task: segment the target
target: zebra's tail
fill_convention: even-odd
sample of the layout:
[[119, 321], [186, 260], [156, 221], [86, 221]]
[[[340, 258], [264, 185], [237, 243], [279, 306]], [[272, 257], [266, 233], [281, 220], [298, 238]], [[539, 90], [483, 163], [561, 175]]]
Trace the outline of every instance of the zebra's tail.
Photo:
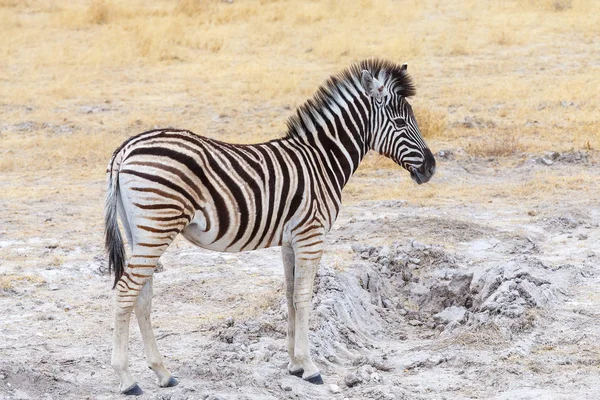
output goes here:
[[121, 155], [115, 152], [109, 163], [107, 171], [108, 188], [104, 211], [105, 233], [105, 248], [108, 254], [109, 267], [108, 268], [109, 273], [114, 272], [115, 277], [113, 287], [114, 289], [124, 272], [126, 254], [122, 236], [118, 224], [118, 219], [119, 181], [118, 179], [120, 162], [115, 162], [115, 159]]

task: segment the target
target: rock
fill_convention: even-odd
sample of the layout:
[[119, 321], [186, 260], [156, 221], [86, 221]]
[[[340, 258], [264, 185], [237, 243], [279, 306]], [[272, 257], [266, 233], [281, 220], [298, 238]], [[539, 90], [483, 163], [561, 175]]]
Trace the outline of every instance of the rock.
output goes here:
[[451, 150], [440, 150], [439, 152], [438, 150], [437, 156], [442, 159], [454, 160], [454, 152]]
[[451, 336], [452, 336], [453, 331], [460, 326], [460, 323], [456, 321], [452, 321], [447, 325], [440, 335], [440, 339], [445, 339]]
[[436, 272], [436, 276], [432, 277], [425, 286], [429, 286], [428, 292], [424, 293], [422, 289], [415, 291], [411, 291], [411, 297], [419, 306], [419, 311], [437, 313], [453, 305], [464, 306], [470, 297], [470, 287], [473, 276], [471, 272], [467, 273], [455, 270], [446, 269]]
[[560, 154], [559, 158], [558, 158], [561, 162], [578, 164], [579, 163], [587, 163], [588, 161], [588, 153], [584, 151], [576, 151], [572, 152], [567, 152]]
[[543, 156], [540, 160], [541, 163], [548, 166], [553, 165], [554, 162], [551, 160], [544, 157]]
[[286, 383], [282, 383], [281, 386], [281, 388], [285, 391], [292, 391], [292, 386]]
[[540, 307], [555, 297], [550, 282], [544, 279], [533, 276], [512, 262], [502, 267], [498, 267], [488, 271], [481, 277], [475, 286], [482, 287], [475, 299], [474, 308], [480, 311], [487, 311], [493, 314], [497, 314], [512, 318], [521, 317], [528, 308]]
[[437, 323], [447, 324], [454, 321], [461, 323], [465, 320], [467, 311], [465, 307], [451, 306], [438, 313], [432, 316]]
[[351, 374], [347, 374], [344, 378], [344, 382], [347, 387], [353, 387], [361, 383], [362, 381], [358, 374], [354, 373], [349, 373]]
[[341, 392], [341, 388], [338, 385], [334, 384], [330, 384], [329, 387], [329, 391], [334, 394], [336, 394]]
[[416, 240], [413, 240], [411, 244], [414, 249], [419, 250], [425, 250], [430, 248], [431, 246], [424, 244]]

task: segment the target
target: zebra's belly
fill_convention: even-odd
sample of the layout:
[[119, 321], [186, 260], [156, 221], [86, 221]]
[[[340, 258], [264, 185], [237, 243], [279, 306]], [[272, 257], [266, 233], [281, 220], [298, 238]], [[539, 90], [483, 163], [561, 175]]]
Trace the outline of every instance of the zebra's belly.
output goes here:
[[181, 234], [190, 242], [202, 248], [218, 251], [229, 252], [238, 252], [276, 246], [280, 245], [281, 240], [273, 240], [269, 243], [266, 239], [272, 235], [266, 235], [265, 240], [250, 240], [252, 238], [244, 237], [240, 240], [235, 240], [237, 235], [238, 231], [234, 229], [229, 230], [223, 237], [216, 240], [218, 233], [218, 227], [207, 221], [205, 215], [198, 211], [191, 222], [182, 230]]

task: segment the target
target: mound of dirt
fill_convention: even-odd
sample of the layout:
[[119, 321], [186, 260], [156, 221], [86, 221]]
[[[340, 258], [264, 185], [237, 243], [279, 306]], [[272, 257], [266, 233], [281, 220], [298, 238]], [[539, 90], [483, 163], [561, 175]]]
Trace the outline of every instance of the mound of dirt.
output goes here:
[[[403, 244], [395, 243], [391, 246], [358, 246], [352, 247], [359, 259], [366, 261], [358, 274], [368, 281], [365, 289], [370, 291], [373, 305], [398, 310], [399, 314], [408, 316], [408, 324], [415, 326], [424, 326], [441, 331], [443, 335], [447, 335], [459, 326], [475, 328], [483, 324], [494, 323], [505, 326], [504, 318], [515, 320], [507, 325], [515, 327], [524, 326], [520, 322], [528, 321], [527, 310], [547, 305], [555, 297], [555, 289], [550, 282], [534, 275], [527, 263], [510, 262], [490, 268], [481, 274], [471, 261], [451, 254], [440, 246], [425, 245], [416, 241], [410, 241]], [[480, 277], [474, 279], [476, 272]]]

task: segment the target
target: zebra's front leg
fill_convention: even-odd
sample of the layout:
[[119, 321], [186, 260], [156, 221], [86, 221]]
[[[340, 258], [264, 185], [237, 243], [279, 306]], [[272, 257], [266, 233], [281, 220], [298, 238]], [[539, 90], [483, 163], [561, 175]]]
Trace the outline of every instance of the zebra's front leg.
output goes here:
[[298, 364], [302, 365], [302, 378], [313, 384], [322, 384], [323, 382], [319, 369], [312, 360], [310, 353], [308, 337], [309, 329], [309, 315], [313, 291], [314, 280], [320, 261], [322, 254], [322, 241], [316, 242], [313, 240], [310, 245], [296, 246], [294, 250], [295, 255], [294, 284], [293, 301], [295, 310], [294, 355], [294, 359]]
[[296, 314], [293, 295], [294, 295], [294, 269], [295, 265], [294, 252], [293, 247], [284, 245], [282, 248], [282, 256], [283, 260], [288, 312], [287, 343], [287, 349], [290, 360], [287, 367], [290, 374], [301, 377], [304, 371], [303, 366], [295, 357], [294, 353], [295, 341], [295, 322]]
[[150, 369], [154, 371], [157, 376], [157, 382], [160, 387], [169, 387], [176, 386], [178, 382], [171, 374], [169, 370], [164, 365], [157, 346], [150, 319], [151, 309], [151, 305], [153, 293], [152, 287], [153, 281], [151, 276], [144, 286], [140, 294], [135, 307], [135, 312], [136, 316], [143, 340], [146, 353], [147, 362]]

